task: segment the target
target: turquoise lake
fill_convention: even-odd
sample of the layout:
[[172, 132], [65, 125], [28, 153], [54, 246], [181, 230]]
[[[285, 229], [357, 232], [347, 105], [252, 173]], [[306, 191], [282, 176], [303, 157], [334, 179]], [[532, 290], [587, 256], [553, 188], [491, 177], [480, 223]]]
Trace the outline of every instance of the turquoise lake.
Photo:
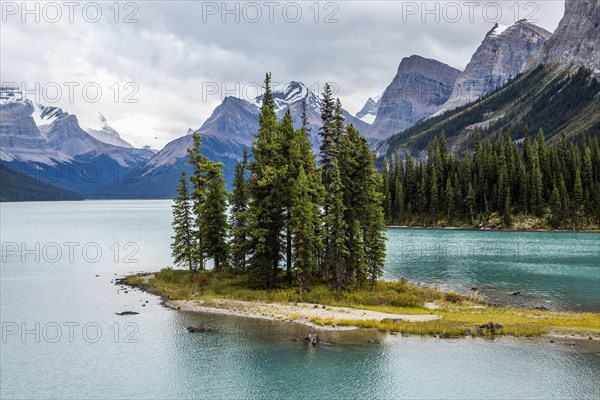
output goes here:
[[[429, 337], [378, 336], [373, 344], [359, 338], [352, 344], [323, 345], [310, 349], [292, 339], [305, 333], [291, 327], [282, 335], [282, 326], [250, 320], [185, 313], [164, 308], [156, 296], [115, 286], [114, 279], [133, 272], [153, 271], [170, 265], [171, 201], [129, 201], [45, 202], [41, 203], [0, 203], [1, 243], [0, 293], [2, 332], [0, 347], [0, 398], [210, 398], [379, 398], [384, 399], [477, 398], [594, 399], [600, 397], [600, 354], [559, 340], [551, 344], [548, 339], [501, 338], [497, 340], [441, 340]], [[520, 233], [389, 229], [385, 279], [405, 278], [412, 282], [466, 292], [475, 287], [492, 300], [555, 309], [600, 311], [600, 234], [579, 233]], [[203, 322], [213, 329], [206, 335], [188, 335], [185, 327]], [[118, 316], [115, 312], [134, 310], [140, 315]]]

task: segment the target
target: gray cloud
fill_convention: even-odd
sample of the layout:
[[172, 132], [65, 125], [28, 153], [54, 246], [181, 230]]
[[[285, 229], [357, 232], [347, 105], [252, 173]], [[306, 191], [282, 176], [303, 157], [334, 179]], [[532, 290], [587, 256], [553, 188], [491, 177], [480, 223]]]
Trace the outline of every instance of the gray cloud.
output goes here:
[[[64, 89], [56, 104], [79, 117], [82, 126], [98, 127], [97, 115], [100, 111], [122, 136], [136, 146], [149, 145], [158, 148], [186, 132], [188, 127], [198, 128], [226, 94], [253, 94], [265, 71], [272, 71], [275, 82], [302, 81], [318, 91], [326, 81], [335, 82], [345, 108], [352, 112], [359, 110], [369, 96], [380, 94], [391, 81], [402, 58], [414, 54], [437, 59], [460, 69], [464, 67], [495, 21], [508, 25], [527, 15], [538, 20], [538, 24], [551, 31], [555, 29], [564, 11], [564, 1], [520, 1], [517, 8], [514, 1], [448, 1], [433, 2], [377, 1], [350, 1], [316, 2], [230, 2], [225, 5], [230, 10], [238, 8], [238, 13], [224, 14], [223, 2], [161, 1], [121, 2], [118, 17], [111, 7], [114, 2], [80, 3], [73, 14], [73, 23], [68, 20], [67, 8], [57, 1], [63, 15], [56, 23], [50, 23], [52, 7], [45, 3], [38, 3], [40, 21], [36, 22], [33, 14], [22, 15], [21, 2], [15, 2], [17, 13], [3, 2], [0, 68], [0, 81], [22, 83], [30, 89], [56, 82]], [[86, 101], [80, 88], [92, 82], [101, 88], [102, 95], [97, 102]], [[88, 4], [88, 16], [93, 14], [95, 3], [102, 9], [102, 16], [97, 23], [87, 22], [82, 14], [83, 7]], [[64, 82], [78, 82], [73, 101], [69, 100]], [[124, 18], [133, 11], [136, 23], [123, 23]], [[218, 93], [206, 96], [207, 85], [219, 88]], [[338, 22], [324, 23], [325, 16], [330, 15]], [[273, 22], [269, 21], [269, 7], [274, 7]], [[256, 9], [261, 9], [262, 17], [256, 21]], [[303, 12], [294, 23], [297, 8]], [[138, 103], [124, 102], [127, 95]], [[457, 18], [456, 9], [461, 11], [463, 17]]]

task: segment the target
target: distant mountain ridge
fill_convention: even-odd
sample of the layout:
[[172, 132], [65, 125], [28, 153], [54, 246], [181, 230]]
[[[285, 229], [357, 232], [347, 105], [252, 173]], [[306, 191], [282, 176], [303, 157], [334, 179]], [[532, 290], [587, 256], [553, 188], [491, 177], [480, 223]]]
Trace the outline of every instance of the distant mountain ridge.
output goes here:
[[[178, 177], [183, 168], [191, 174], [187, 161], [188, 157], [187, 149], [192, 146], [191, 132], [199, 132], [203, 138], [201, 150], [209, 159], [224, 163], [224, 174], [227, 184], [231, 185], [235, 164], [241, 160], [244, 149], [249, 151], [259, 126], [259, 112], [262, 105], [262, 95], [250, 101], [228, 95], [198, 130], [189, 129], [186, 135], [170, 142], [144, 165], [137, 169], [129, 178], [127, 182], [118, 182], [100, 191], [96, 196], [103, 197], [151, 198], [155, 197], [168, 198], [174, 196]], [[304, 102], [310, 131], [308, 136], [313, 144], [313, 150], [317, 153], [320, 142], [319, 129], [321, 125], [321, 98], [300, 82], [293, 81], [287, 84], [275, 87], [273, 93], [277, 117], [281, 119], [287, 110], [291, 111], [294, 121], [294, 127], [299, 128], [302, 124], [301, 118]], [[368, 129], [368, 124], [342, 110], [348, 124], [353, 123], [362, 133]]]
[[25, 175], [30, 175], [38, 181], [45, 182], [66, 190], [90, 195], [103, 186], [111, 184], [120, 179], [150, 159], [155, 154], [148, 150], [117, 146], [97, 140], [80, 127], [76, 116], [68, 113], [59, 108], [35, 104], [23, 96], [19, 90], [13, 87], [2, 86], [0, 90], [0, 162], [12, 170]]

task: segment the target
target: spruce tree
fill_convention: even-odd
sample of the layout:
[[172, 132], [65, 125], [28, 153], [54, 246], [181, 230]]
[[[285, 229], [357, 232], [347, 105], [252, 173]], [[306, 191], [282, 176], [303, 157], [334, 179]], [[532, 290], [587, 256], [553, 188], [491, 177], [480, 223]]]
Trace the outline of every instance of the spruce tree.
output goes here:
[[430, 206], [432, 222], [432, 226], [437, 226], [437, 221], [436, 212], [438, 208], [438, 189], [437, 176], [437, 172], [435, 168], [433, 168], [431, 173], [430, 182], [431, 180], [430, 187]]
[[208, 258], [212, 258], [214, 263], [214, 270], [217, 271], [228, 267], [229, 251], [227, 240], [229, 229], [227, 218], [227, 202], [228, 194], [225, 188], [225, 184], [222, 171], [223, 163], [211, 162], [207, 163], [206, 178], [206, 195], [199, 220], [202, 226], [202, 244], [204, 253]]
[[403, 226], [404, 224], [405, 209], [404, 198], [405, 197], [404, 192], [402, 177], [397, 175], [396, 180], [396, 211], [400, 225]]
[[185, 170], [182, 170], [177, 191], [177, 196], [172, 207], [173, 215], [173, 220], [172, 224], [174, 232], [173, 241], [171, 245], [172, 253], [175, 265], [186, 265], [191, 272], [196, 269], [194, 254], [195, 246], [195, 238], [193, 230], [193, 215], [191, 203]]
[[249, 193], [248, 184], [246, 179], [247, 161], [247, 153], [245, 149], [244, 150], [242, 161], [236, 164], [233, 185], [233, 192], [231, 198], [231, 211], [230, 224], [232, 236], [231, 251], [232, 249], [232, 261], [235, 272], [239, 275], [245, 271], [248, 251], [249, 251], [248, 245], [250, 237], [251, 216], [248, 211], [249, 203]]
[[204, 236], [202, 223], [201, 221], [202, 209], [204, 205], [206, 193], [206, 171], [209, 161], [201, 152], [201, 136], [195, 131], [192, 136], [193, 142], [193, 146], [187, 150], [189, 157], [188, 161], [194, 171], [190, 178], [193, 189], [190, 195], [193, 212], [195, 216], [195, 227], [194, 231], [195, 241], [195, 246], [193, 252], [194, 264], [200, 269], [205, 269], [205, 257], [203, 241]]
[[581, 174], [579, 168], [577, 168], [575, 174], [575, 179], [573, 189], [573, 208], [572, 212], [573, 218], [573, 230], [577, 230], [578, 227], [579, 215], [583, 198], [583, 190], [581, 178]]
[[[308, 285], [309, 278], [316, 274], [318, 266], [318, 254], [321, 248], [322, 243], [319, 235], [320, 213], [318, 203], [314, 201], [320, 197], [320, 193], [315, 193], [315, 181], [312, 182], [305, 172], [305, 168], [302, 165], [298, 176], [293, 183], [290, 228], [293, 239], [293, 261], [299, 287], [299, 293], [302, 293]], [[312, 178], [316, 177], [316, 170]]]
[[468, 189], [468, 193], [466, 198], [466, 202], [469, 209], [469, 213], [472, 226], [473, 225], [475, 225], [474, 214], [475, 196], [475, 192], [472, 184], [469, 181]]
[[292, 202], [292, 184], [294, 180], [298, 178], [301, 161], [297, 157], [293, 157], [291, 153], [296, 134], [293, 124], [293, 119], [289, 107], [283, 118], [278, 125], [279, 132], [278, 135], [280, 143], [280, 153], [282, 164], [278, 166], [279, 170], [281, 187], [280, 190], [282, 197], [282, 204], [285, 215], [285, 231], [286, 265], [286, 280], [288, 284], [292, 284], [292, 234], [290, 225]]
[[259, 128], [252, 149], [254, 157], [254, 161], [250, 163], [251, 178], [250, 191], [252, 200], [250, 204], [250, 212], [253, 217], [253, 222], [250, 236], [252, 253], [248, 270], [250, 277], [251, 285], [262, 287], [266, 289], [272, 288], [276, 283], [281, 255], [281, 233], [284, 223], [281, 194], [281, 175], [280, 166], [282, 165], [277, 122], [271, 88], [271, 75], [266, 73], [263, 101], [259, 116]]
[[550, 199], [550, 210], [549, 223], [553, 228], [558, 229], [560, 226], [562, 219], [562, 207], [559, 190], [556, 185], [553, 188], [552, 193]]
[[317, 275], [319, 256], [322, 250], [321, 231], [320, 205], [323, 200], [323, 189], [321, 183], [321, 177], [317, 169], [314, 155], [311, 151], [312, 146], [308, 137], [307, 124], [305, 121], [302, 128], [296, 131], [290, 144], [289, 159], [290, 174], [288, 183], [291, 188], [289, 231], [292, 242], [292, 254], [293, 266], [298, 282], [300, 293], [305, 289], [311, 276]]
[[343, 188], [337, 161], [334, 160], [333, 168], [331, 172], [331, 179], [329, 188], [330, 194], [331, 206], [329, 214], [326, 217], [325, 225], [328, 230], [324, 233], [327, 235], [330, 248], [326, 256], [327, 269], [332, 272], [334, 279], [334, 286], [337, 292], [338, 301], [341, 300], [341, 293], [344, 289], [346, 285], [345, 278], [345, 263], [347, 252], [345, 236], [347, 228], [344, 219], [344, 213]]
[[447, 208], [447, 216], [450, 227], [454, 224], [455, 208], [456, 210], [454, 195], [454, 190], [450, 178], [448, 178], [446, 185], [446, 195], [445, 193]]

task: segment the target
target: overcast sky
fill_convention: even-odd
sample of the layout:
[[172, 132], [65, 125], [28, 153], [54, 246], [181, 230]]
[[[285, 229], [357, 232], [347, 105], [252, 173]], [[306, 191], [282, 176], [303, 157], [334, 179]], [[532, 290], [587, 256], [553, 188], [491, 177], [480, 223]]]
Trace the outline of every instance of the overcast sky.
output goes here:
[[564, 12], [564, 0], [512, 1], [388, 1], [284, 2], [280, 1], [234, 2], [152, 1], [121, 2], [117, 8], [113, 2], [77, 2], [73, 6], [60, 2], [46, 3], [30, 2], [24, 10], [21, 2], [2, 2], [0, 77], [1, 82], [15, 82], [31, 92], [26, 96], [47, 105], [57, 105], [78, 116], [82, 127], [100, 128], [98, 114], [102, 113], [123, 138], [137, 147], [147, 145], [160, 149], [169, 141], [185, 134], [188, 128], [199, 128], [225, 96], [254, 97], [266, 71], [272, 72], [274, 82], [300, 81], [319, 91], [325, 82], [333, 82], [345, 108], [353, 114], [360, 109], [368, 97], [380, 95], [393, 78], [401, 59], [414, 54], [436, 59], [462, 70], [496, 20], [507, 26], [526, 16], [552, 33]]

